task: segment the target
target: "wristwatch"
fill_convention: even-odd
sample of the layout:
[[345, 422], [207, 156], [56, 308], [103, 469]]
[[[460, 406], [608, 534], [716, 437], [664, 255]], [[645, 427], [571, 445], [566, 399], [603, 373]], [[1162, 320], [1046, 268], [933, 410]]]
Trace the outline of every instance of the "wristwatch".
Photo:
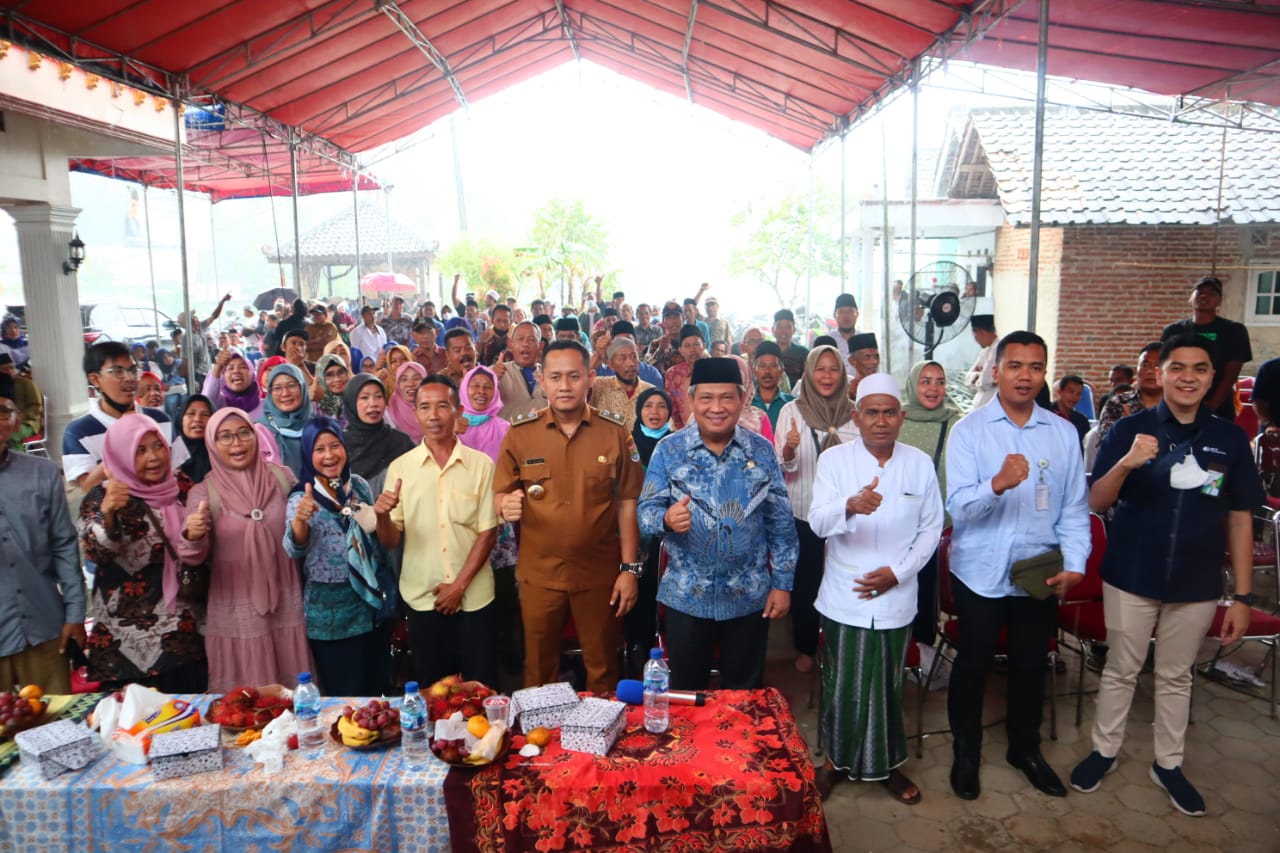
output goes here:
[[1233, 595], [1233, 600], [1237, 602], [1245, 604], [1246, 606], [1253, 607], [1258, 601], [1257, 595], [1251, 592], [1251, 593]]
[[644, 570], [644, 562], [622, 562], [619, 567], [619, 572], [627, 572], [635, 576], [637, 579], [643, 576]]

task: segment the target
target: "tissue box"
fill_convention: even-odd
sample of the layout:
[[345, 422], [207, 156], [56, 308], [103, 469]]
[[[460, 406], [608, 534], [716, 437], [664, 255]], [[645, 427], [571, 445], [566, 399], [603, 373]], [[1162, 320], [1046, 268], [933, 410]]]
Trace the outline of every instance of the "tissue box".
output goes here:
[[101, 751], [100, 742], [84, 723], [61, 720], [15, 734], [14, 740], [19, 749], [22, 764], [38, 767], [44, 779], [51, 780], [64, 773], [82, 769], [96, 759]]
[[562, 682], [514, 691], [512, 701], [508, 720], [519, 720], [522, 732], [526, 733], [537, 727], [543, 727], [551, 729], [559, 728], [567, 714], [580, 704], [577, 693], [569, 683]]
[[207, 725], [158, 734], [153, 737], [149, 754], [153, 775], [159, 780], [219, 770], [224, 766], [221, 748], [221, 725]]
[[566, 716], [561, 725], [561, 746], [567, 750], [589, 753], [601, 756], [606, 755], [625, 727], [625, 703], [598, 698], [586, 698]]

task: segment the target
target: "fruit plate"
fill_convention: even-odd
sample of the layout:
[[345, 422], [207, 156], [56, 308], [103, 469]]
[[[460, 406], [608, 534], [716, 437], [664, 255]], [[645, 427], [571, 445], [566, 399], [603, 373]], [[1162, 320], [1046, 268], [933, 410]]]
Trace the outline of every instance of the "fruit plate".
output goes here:
[[367, 751], [384, 749], [399, 743], [401, 739], [401, 728], [398, 723], [381, 730], [379, 739], [367, 745], [360, 746], [345, 744], [338, 729], [338, 719], [335, 719], [330, 728], [330, 735], [332, 740], [346, 748], [359, 751]]
[[11, 740], [15, 734], [48, 722], [48, 699], [41, 699], [43, 710], [38, 715], [26, 718], [21, 721], [0, 726], [0, 742]]
[[464, 760], [452, 761], [446, 761], [437, 753], [433, 752], [436, 758], [453, 767], [464, 770], [478, 770], [500, 762], [505, 758], [509, 751], [512, 743], [513, 737], [512, 731], [508, 729], [504, 734], [494, 759], [483, 763], [469, 763]]
[[[270, 721], [248, 726], [238, 726], [220, 722], [217, 717], [226, 696], [213, 699], [209, 704], [204, 716], [205, 720], [212, 723], [219, 723], [225, 732], [238, 733], [248, 730], [262, 730]], [[292, 698], [292, 690], [279, 684], [270, 684], [257, 688], [258, 695], [275, 698]], [[285, 708], [271, 709], [273, 713], [272, 719], [280, 715]]]

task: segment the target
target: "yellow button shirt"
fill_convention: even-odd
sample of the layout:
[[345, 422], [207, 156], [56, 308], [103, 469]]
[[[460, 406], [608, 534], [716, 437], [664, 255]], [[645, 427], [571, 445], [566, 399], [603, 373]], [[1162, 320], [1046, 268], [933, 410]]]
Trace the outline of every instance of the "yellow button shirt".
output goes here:
[[[403, 532], [404, 554], [399, 586], [402, 599], [416, 611], [431, 611], [435, 605], [434, 589], [441, 583], [451, 583], [458, 577], [479, 534], [497, 527], [498, 520], [493, 504], [494, 464], [488, 456], [456, 442], [453, 452], [442, 469], [423, 443], [399, 457], [388, 468], [384, 488], [393, 489], [397, 479], [402, 481], [399, 504], [390, 514], [391, 521]], [[487, 605], [494, 599], [494, 581], [488, 557], [463, 594], [462, 611], [475, 611]]]

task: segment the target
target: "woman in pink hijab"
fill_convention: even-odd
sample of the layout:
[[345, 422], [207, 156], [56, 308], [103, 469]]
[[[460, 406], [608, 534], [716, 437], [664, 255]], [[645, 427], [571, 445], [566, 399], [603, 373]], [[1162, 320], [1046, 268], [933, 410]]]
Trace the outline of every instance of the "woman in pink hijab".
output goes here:
[[423, 439], [423, 433], [417, 419], [415, 401], [417, 390], [427, 375], [426, 369], [416, 361], [411, 360], [405, 362], [396, 370], [394, 386], [391, 391], [390, 398], [384, 417], [387, 422], [409, 436], [417, 446]]
[[497, 415], [503, 405], [496, 374], [487, 366], [477, 365], [464, 375], [459, 390], [460, 401], [467, 424], [466, 430], [458, 437], [462, 444], [484, 453], [496, 462], [503, 439], [510, 428], [510, 424]]
[[187, 517], [180, 553], [211, 558], [206, 648], [209, 658], [209, 692], [225, 692], [236, 685], [294, 684], [299, 673], [313, 669], [306, 635], [299, 570], [282, 548], [288, 494], [295, 479], [290, 469], [264, 461], [259, 450], [259, 437], [245, 411], [229, 407], [214, 413], [206, 428], [205, 437], [212, 467], [204, 481], [191, 489], [187, 505], [195, 508]]
[[[115, 420], [104, 436], [103, 459], [108, 478], [85, 495], [77, 524], [85, 554], [96, 566], [93, 588], [95, 622], [88, 639], [89, 677], [112, 690], [133, 681], [170, 693], [200, 693], [206, 689], [207, 674], [204, 635], [205, 607], [192, 590], [181, 589], [178, 545], [186, 514], [171, 463], [170, 448], [159, 425], [149, 416], [139, 413]], [[203, 562], [197, 555], [182, 561], [196, 567]]]

